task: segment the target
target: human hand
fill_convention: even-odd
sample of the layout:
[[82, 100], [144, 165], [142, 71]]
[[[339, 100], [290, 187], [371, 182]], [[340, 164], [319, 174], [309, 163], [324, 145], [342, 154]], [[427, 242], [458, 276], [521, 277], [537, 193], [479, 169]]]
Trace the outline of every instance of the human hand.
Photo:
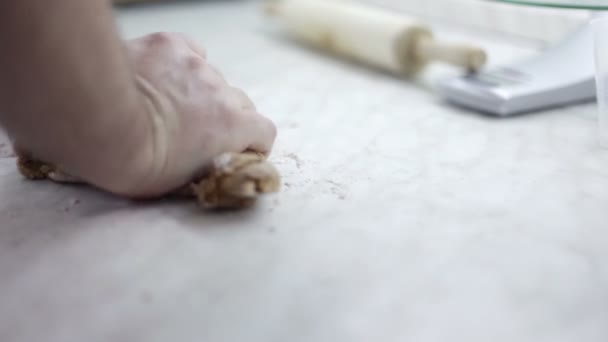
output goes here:
[[[60, 167], [63, 171], [73, 173], [53, 172], [48, 177], [59, 182], [76, 182], [83, 177], [73, 170], [83, 169], [79, 165], [95, 162], [97, 176], [86, 181], [103, 189], [128, 197], [150, 197], [164, 194], [180, 187], [195, 179], [215, 157], [227, 152], [242, 152], [248, 150], [269, 154], [276, 135], [276, 128], [271, 121], [257, 112], [253, 103], [242, 90], [230, 86], [216, 69], [208, 63], [204, 50], [186, 36], [178, 33], [157, 33], [124, 42], [131, 67], [134, 72], [138, 95], [146, 110], [126, 111], [131, 118], [125, 121], [135, 125], [131, 130], [140, 132], [131, 136], [108, 131], [94, 132], [103, 138], [104, 149], [117, 152], [128, 148], [130, 157], [125, 160], [124, 153], [95, 154], [95, 151], [81, 151], [76, 149], [73, 156], [65, 156], [75, 168]], [[30, 156], [26, 148], [20, 149], [18, 140], [15, 145], [19, 155], [45, 159], [43, 155]], [[45, 160], [52, 163], [56, 160]]]
[[[175, 189], [187, 183], [197, 176], [214, 157], [226, 152], [239, 152], [251, 150], [266, 154], [270, 153], [276, 134], [276, 128], [271, 121], [257, 112], [255, 106], [243, 91], [228, 84], [219, 71], [207, 62], [205, 51], [185, 35], [174, 33], [157, 33], [127, 41], [125, 45], [132, 66], [136, 74], [138, 89], [146, 103], [148, 116], [146, 122], [150, 125], [149, 136], [141, 142], [141, 158], [134, 159], [137, 179], [133, 179], [132, 187], [118, 192], [122, 195], [134, 197], [146, 197], [160, 195]], [[73, 177], [58, 173], [54, 180], [61, 181], [74, 181]]]
[[169, 191], [190, 181], [215, 157], [226, 152], [239, 152], [250, 150], [268, 154], [271, 150], [276, 134], [276, 128], [271, 121], [257, 112], [254, 104], [243, 91], [228, 84], [219, 71], [207, 62], [205, 51], [185, 35], [174, 33], [156, 33], [126, 42], [127, 51], [137, 77], [138, 88], [148, 104], [149, 122], [152, 134], [144, 147], [149, 154], [138, 167], [144, 180], [140, 188], [133, 190], [133, 195], [156, 195]]

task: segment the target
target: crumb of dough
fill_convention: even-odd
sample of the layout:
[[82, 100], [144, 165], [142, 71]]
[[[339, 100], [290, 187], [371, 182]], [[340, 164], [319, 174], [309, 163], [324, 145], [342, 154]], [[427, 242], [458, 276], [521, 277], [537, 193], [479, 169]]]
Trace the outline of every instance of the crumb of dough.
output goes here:
[[286, 157], [292, 159], [295, 163], [297, 168], [300, 169], [304, 163], [298, 155], [294, 153], [290, 153], [286, 155]]
[[47, 179], [49, 174], [56, 169], [51, 165], [22, 156], [18, 156], [17, 162], [17, 166], [19, 171], [22, 175], [28, 179], [34, 180], [38, 180]]
[[239, 208], [248, 207], [254, 204], [256, 199], [262, 194], [276, 192], [280, 189], [280, 177], [276, 168], [267, 161], [262, 155], [251, 153], [244, 153], [240, 154], [225, 154], [217, 158], [207, 175], [197, 182], [191, 183], [191, 189], [196, 195], [201, 206], [215, 208]]
[[[207, 209], [238, 209], [251, 207], [261, 195], [279, 191], [281, 182], [277, 169], [260, 154], [247, 152], [243, 153], [227, 153], [216, 158], [203, 177], [176, 191], [172, 194], [197, 198], [200, 205]], [[25, 177], [32, 180], [48, 179], [50, 173], [58, 171], [53, 165], [39, 161], [20, 155], [17, 160], [17, 166], [20, 173]]]

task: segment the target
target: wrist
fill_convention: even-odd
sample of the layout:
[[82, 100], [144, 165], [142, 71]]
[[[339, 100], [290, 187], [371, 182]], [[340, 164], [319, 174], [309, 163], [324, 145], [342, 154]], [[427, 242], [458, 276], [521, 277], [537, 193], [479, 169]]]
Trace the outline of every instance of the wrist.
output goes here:
[[101, 169], [106, 170], [101, 174], [97, 174], [97, 178], [90, 183], [110, 192], [128, 197], [149, 197], [161, 195], [165, 191], [171, 190], [159, 187], [162, 175], [168, 172], [169, 163], [168, 159], [170, 144], [170, 133], [172, 125], [165, 120], [166, 116], [161, 114], [174, 110], [168, 98], [159, 93], [147, 80], [136, 75], [136, 83], [138, 99], [136, 108], [130, 112], [135, 116], [127, 138], [117, 148], [124, 149], [120, 155], [112, 154], [106, 156], [108, 160]]
[[149, 146], [151, 135], [149, 124], [146, 119], [145, 106], [141, 104], [135, 104], [123, 114], [129, 118], [122, 121], [123, 127], [98, 127], [96, 133], [89, 139], [85, 139], [78, 148], [66, 153], [59, 167], [76, 176], [88, 183], [103, 190], [119, 195], [129, 197], [136, 194], [136, 191], [148, 177], [146, 175], [147, 170], [143, 167], [150, 158], [151, 152]]

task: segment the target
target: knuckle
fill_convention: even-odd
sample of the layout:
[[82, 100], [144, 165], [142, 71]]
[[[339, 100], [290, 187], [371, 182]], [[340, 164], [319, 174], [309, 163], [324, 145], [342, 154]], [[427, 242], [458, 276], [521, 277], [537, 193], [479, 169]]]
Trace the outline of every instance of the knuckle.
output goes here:
[[243, 109], [255, 109], [255, 106], [253, 102], [249, 97], [242, 89], [234, 87], [230, 87], [231, 90], [236, 101], [240, 104], [240, 108]]
[[213, 79], [206, 79], [204, 85], [204, 89], [209, 92], [214, 93], [222, 92], [222, 87], [221, 85], [217, 80]]
[[155, 33], [149, 34], [146, 39], [147, 43], [150, 45], [159, 46], [163, 46], [167, 45], [171, 43], [173, 38], [172, 34], [165, 32], [157, 32]]
[[191, 50], [193, 51], [201, 57], [206, 59], [207, 57], [207, 52], [202, 46], [192, 39], [188, 37], [184, 37], [184, 39]]
[[[223, 79], [212, 67], [208, 65], [205, 69], [206, 73], [205, 81], [207, 89], [211, 91], [221, 91], [225, 88], [224, 85]], [[228, 94], [224, 94], [225, 97]]]
[[198, 56], [188, 56], [186, 57], [185, 58], [185, 63], [187, 68], [192, 70], [196, 70], [200, 69], [204, 66], [205, 62], [204, 59]]
[[249, 99], [249, 98], [245, 92], [241, 89], [237, 87], [231, 87], [232, 92], [238, 97], [244, 99]]
[[231, 120], [235, 120], [242, 121], [242, 112], [239, 107], [235, 102], [233, 97], [228, 94], [224, 92], [222, 98], [220, 102], [220, 106], [225, 115], [230, 116]]

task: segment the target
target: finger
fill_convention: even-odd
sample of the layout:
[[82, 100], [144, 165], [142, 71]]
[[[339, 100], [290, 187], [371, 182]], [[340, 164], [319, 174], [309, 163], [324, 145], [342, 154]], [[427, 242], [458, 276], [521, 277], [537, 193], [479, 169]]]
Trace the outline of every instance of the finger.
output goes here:
[[223, 109], [226, 113], [233, 113], [236, 115], [240, 115], [241, 112], [256, 112], [256, 107], [252, 100], [248, 97], [244, 91], [240, 89], [235, 87], [228, 86], [221, 90], [221, 94], [218, 96], [222, 105]]
[[[176, 34], [164, 32], [156, 32], [136, 38], [125, 41], [126, 50], [128, 55], [132, 61], [139, 61], [135, 65], [136, 68], [140, 68], [147, 69], [144, 65], [152, 63], [163, 56], [165, 57], [174, 53], [176, 49], [174, 48], [177, 38]], [[188, 49], [184, 44], [184, 49]]]
[[276, 127], [272, 121], [266, 117], [254, 111], [243, 112], [242, 118], [243, 122], [242, 124], [243, 136], [247, 138], [246, 145], [243, 150], [250, 150], [268, 155], [271, 152], [277, 133]]
[[216, 68], [206, 62], [199, 70], [200, 76], [202, 80], [204, 80], [203, 84], [205, 84], [202, 91], [220, 91], [225, 94], [224, 92], [227, 84], [223, 76]]
[[159, 49], [165, 49], [169, 46], [174, 45], [178, 38], [179, 34], [168, 32], [156, 32], [141, 37], [135, 41], [141, 40], [144, 44], [150, 48]]
[[234, 99], [238, 102], [238, 108], [242, 110], [249, 111], [256, 111], [256, 107], [254, 103], [249, 97], [242, 89], [234, 87], [230, 87], [230, 90], [233, 94]]
[[61, 183], [81, 183], [85, 182], [76, 177], [60, 171], [53, 171], [48, 174], [48, 178], [56, 182]]
[[202, 58], [206, 60], [207, 58], [207, 53], [205, 49], [195, 41], [193, 39], [186, 35], [182, 35], [183, 38], [186, 44], [190, 49], [191, 50]]

